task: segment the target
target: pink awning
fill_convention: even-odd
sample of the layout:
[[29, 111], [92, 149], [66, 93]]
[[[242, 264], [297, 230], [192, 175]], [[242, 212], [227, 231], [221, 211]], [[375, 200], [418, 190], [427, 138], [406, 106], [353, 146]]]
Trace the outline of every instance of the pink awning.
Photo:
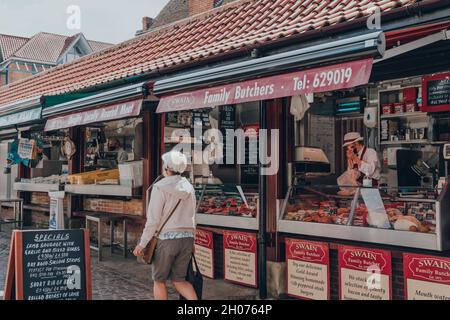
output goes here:
[[135, 117], [139, 115], [141, 111], [143, 100], [139, 98], [138, 100], [128, 101], [109, 105], [81, 112], [54, 118], [48, 120], [45, 127], [45, 131], [52, 131], [67, 128], [100, 122], [116, 120], [124, 118]]
[[231, 105], [241, 103], [279, 98], [309, 93], [330, 91], [350, 88], [366, 84], [368, 83], [372, 70], [373, 58], [361, 60], [306, 70], [231, 84], [209, 88], [178, 94], [166, 96], [161, 98], [157, 111], [159, 113], [188, 110], [225, 105]]

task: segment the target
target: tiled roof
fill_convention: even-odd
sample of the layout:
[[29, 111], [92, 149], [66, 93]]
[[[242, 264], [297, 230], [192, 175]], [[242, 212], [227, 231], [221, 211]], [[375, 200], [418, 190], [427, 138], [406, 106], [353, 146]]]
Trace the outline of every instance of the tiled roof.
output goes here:
[[11, 56], [21, 47], [27, 42], [29, 41], [29, 38], [20, 37], [0, 34], [0, 62], [4, 60], [6, 60]]
[[66, 36], [41, 32], [34, 36], [22, 47], [14, 54], [14, 57], [27, 60], [41, 62], [51, 64], [55, 64], [60, 56], [62, 51], [65, 46], [66, 41], [68, 37]]
[[97, 41], [87, 40], [93, 51], [94, 52], [98, 52], [112, 47], [113, 45], [109, 43], [101, 42]]
[[75, 91], [125, 78], [181, 65], [189, 62], [194, 63], [220, 54], [224, 55], [255, 46], [267, 44], [280, 39], [284, 39], [307, 32], [368, 16], [374, 11], [370, 8], [374, 5], [379, 6], [383, 12], [415, 3], [415, 0], [248, 0], [241, 0], [153, 31], [99, 53], [84, 57], [73, 62], [36, 75], [28, 79], [14, 83], [0, 89], [0, 105], [35, 96], [62, 94]]

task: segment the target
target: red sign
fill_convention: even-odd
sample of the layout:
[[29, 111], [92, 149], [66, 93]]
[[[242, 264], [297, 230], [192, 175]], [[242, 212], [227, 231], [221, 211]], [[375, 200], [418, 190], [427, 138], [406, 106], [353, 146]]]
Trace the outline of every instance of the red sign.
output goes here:
[[368, 83], [372, 71], [373, 59], [362, 60], [296, 72], [281, 75], [262, 78], [254, 80], [210, 88], [163, 97], [160, 102], [157, 111], [159, 113], [187, 110], [227, 105], [292, 96], [309, 93], [330, 91], [354, 87]]
[[206, 248], [213, 249], [213, 233], [199, 229], [197, 229], [196, 232], [195, 244]]
[[286, 280], [287, 292], [289, 296], [305, 299], [314, 300], [330, 300], [329, 279], [329, 249], [327, 244], [315, 242], [292, 239], [286, 239]]
[[253, 287], [257, 287], [257, 239], [256, 234], [238, 232], [224, 231], [223, 235], [224, 253], [224, 278], [229, 281]]
[[450, 73], [445, 73], [424, 77], [423, 76], [422, 83], [422, 111], [427, 112], [442, 112], [450, 110]]
[[392, 274], [391, 253], [387, 251], [374, 249], [345, 246], [339, 246], [339, 268], [340, 300], [348, 300], [352, 299], [361, 300], [390, 300], [392, 296]]
[[214, 279], [214, 250], [213, 233], [205, 230], [198, 229], [196, 230], [195, 247], [195, 254], [198, 266], [202, 274], [203, 275], [212, 279]]
[[48, 120], [45, 127], [45, 131], [51, 131], [83, 125], [100, 122], [115, 120], [130, 117], [135, 117], [139, 115], [142, 107], [142, 100], [133, 100], [135, 101], [130, 101], [94, 109], [78, 113], [75, 113], [64, 116], [51, 119]]
[[412, 254], [404, 254], [403, 265], [404, 263], [405, 289], [405, 295], [407, 300], [422, 300], [426, 299], [435, 300], [450, 300], [450, 258]]

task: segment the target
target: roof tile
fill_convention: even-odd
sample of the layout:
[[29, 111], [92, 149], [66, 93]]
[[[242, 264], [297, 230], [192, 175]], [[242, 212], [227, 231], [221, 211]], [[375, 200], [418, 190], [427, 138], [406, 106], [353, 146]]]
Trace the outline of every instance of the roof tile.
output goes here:
[[262, 44], [266, 44], [279, 38], [284, 38], [344, 22], [370, 15], [368, 7], [376, 5], [385, 11], [415, 3], [418, 0], [244, 0], [240, 0], [210, 11], [155, 30], [116, 46], [77, 60], [69, 64], [52, 69], [27, 79], [9, 85], [0, 89], [0, 106], [18, 100], [34, 96], [61, 94], [127, 77], [165, 68], [182, 65], [187, 62], [209, 59], [213, 55], [227, 53]]

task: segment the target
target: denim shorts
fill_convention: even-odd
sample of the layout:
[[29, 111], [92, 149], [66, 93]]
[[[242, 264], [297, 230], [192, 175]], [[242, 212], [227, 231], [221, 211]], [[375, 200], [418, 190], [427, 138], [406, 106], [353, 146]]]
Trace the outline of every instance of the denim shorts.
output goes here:
[[164, 282], [169, 280], [177, 282], [186, 281], [187, 271], [193, 252], [194, 238], [189, 237], [189, 238], [174, 239], [168, 240], [158, 240], [152, 264], [152, 273], [153, 281], [158, 282]]

